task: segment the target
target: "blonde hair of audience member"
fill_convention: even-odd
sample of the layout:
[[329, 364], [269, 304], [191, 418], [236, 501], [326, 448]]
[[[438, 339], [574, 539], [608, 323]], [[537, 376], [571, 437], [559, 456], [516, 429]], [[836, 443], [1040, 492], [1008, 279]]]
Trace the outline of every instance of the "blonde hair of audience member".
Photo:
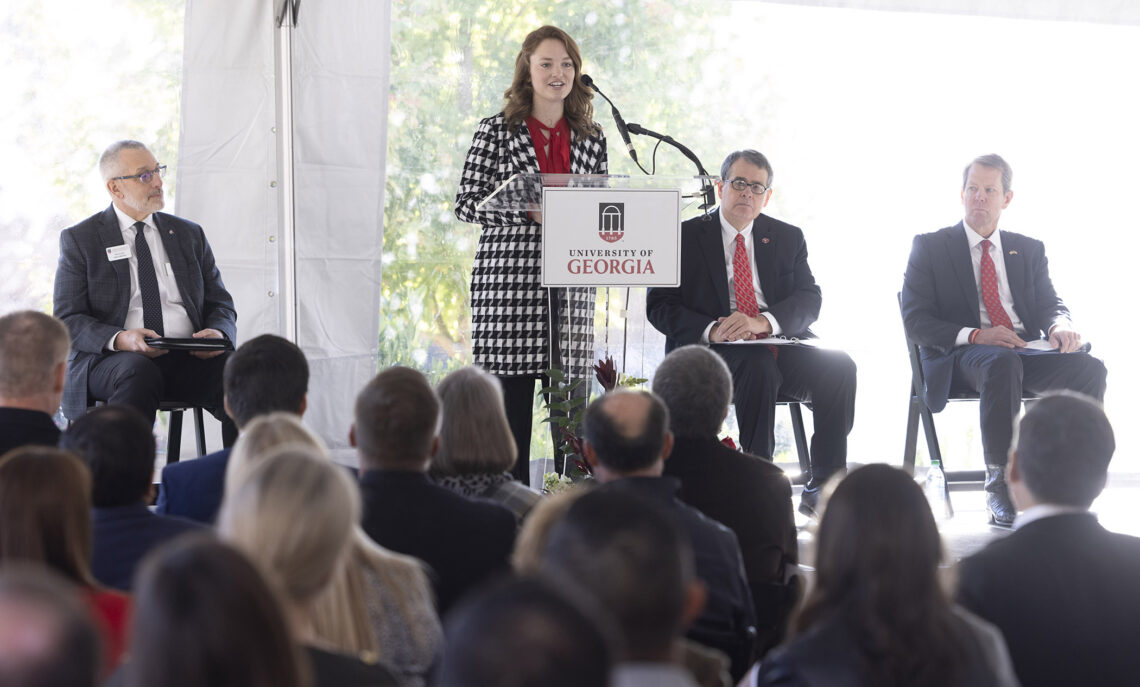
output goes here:
[[442, 420], [439, 433], [439, 446], [431, 462], [430, 470], [433, 475], [466, 475], [486, 473], [496, 474], [511, 470], [517, 459], [518, 451], [506, 416], [501, 385], [495, 377], [476, 366], [468, 366], [448, 374], [435, 388], [440, 401]]
[[355, 487], [344, 472], [312, 448], [285, 446], [268, 452], [224, 501], [218, 519], [218, 533], [248, 555], [283, 596], [294, 637], [300, 642], [313, 643], [320, 639], [314, 628], [314, 604], [321, 593], [327, 589], [345, 563], [351, 545], [353, 529], [360, 516], [360, 502]]
[[512, 567], [517, 574], [523, 575], [540, 573], [542, 566], [542, 553], [545, 547], [547, 538], [551, 530], [566, 514], [569, 509], [578, 498], [589, 491], [586, 487], [575, 486], [547, 496], [537, 503], [523, 523], [517, 537], [511, 559]]
[[[369, 597], [378, 597], [386, 612], [395, 613], [404, 623], [409, 638], [418, 649], [427, 654], [434, 653], [441, 633], [438, 618], [433, 616], [425, 620], [415, 607], [420, 604], [432, 609], [429, 583], [420, 563], [412, 558], [393, 553], [378, 546], [354, 522], [350, 555], [345, 565], [338, 569], [331, 583], [312, 603], [314, 633], [343, 652], [377, 656], [398, 670], [401, 663], [393, 648], [382, 646], [379, 635], [382, 629], [373, 623], [368, 612]], [[256, 418], [246, 426], [234, 447], [227, 468], [225, 485], [226, 499], [231, 498], [268, 455], [285, 448], [311, 449], [328, 460], [324, 443], [305, 426], [297, 415], [285, 412], [275, 412]], [[370, 589], [369, 575], [380, 582], [381, 590]]]
[[292, 445], [314, 449], [323, 456], [327, 456], [327, 448], [321, 439], [304, 425], [300, 417], [294, 413], [277, 411], [256, 418], [247, 424], [233, 446], [226, 468], [224, 495], [228, 497], [242, 484], [248, 475], [269, 451], [285, 446]]

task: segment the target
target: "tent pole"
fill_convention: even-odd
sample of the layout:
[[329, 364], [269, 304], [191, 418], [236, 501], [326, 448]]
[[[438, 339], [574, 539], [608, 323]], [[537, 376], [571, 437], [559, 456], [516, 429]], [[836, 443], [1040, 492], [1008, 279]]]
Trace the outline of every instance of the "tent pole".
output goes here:
[[279, 266], [278, 273], [279, 321], [284, 338], [298, 344], [298, 308], [296, 275], [295, 177], [293, 135], [294, 130], [293, 113], [291, 35], [297, 20], [298, 0], [280, 0], [276, 14], [275, 67], [277, 124], [276, 131], [278, 170], [278, 188], [280, 227], [278, 249]]

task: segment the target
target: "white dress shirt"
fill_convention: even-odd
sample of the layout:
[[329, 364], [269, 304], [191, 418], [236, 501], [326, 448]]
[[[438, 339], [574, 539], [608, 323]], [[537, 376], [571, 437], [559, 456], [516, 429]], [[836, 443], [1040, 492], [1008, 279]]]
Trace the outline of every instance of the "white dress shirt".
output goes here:
[[[1001, 304], [1010, 318], [1016, 333], [1022, 337], [1025, 333], [1025, 328], [1014, 306], [1006, 270], [1001, 240], [1000, 229], [996, 229], [988, 238], [991, 243], [990, 255], [994, 264], [998, 285], [999, 296]], [[981, 328], [988, 328], [993, 326], [986, 310], [982, 294], [980, 269], [982, 253], [981, 242], [985, 239], [970, 227], [964, 219], [963, 223], [970, 250], [971, 260], [978, 300]], [[956, 345], [965, 345], [969, 343], [969, 337], [974, 329], [970, 327], [963, 327], [956, 338]]]
[[[152, 215], [148, 215], [143, 221], [144, 225], [144, 236], [150, 250], [156, 274], [162, 309], [164, 336], [178, 338], [190, 337], [195, 331], [188, 316], [162, 241]], [[135, 220], [113, 205], [124, 241], [130, 252], [128, 260], [131, 285], [127, 316], [123, 326], [123, 330], [143, 327], [143, 310], [138, 279], [138, 259], [135, 253]], [[108, 349], [113, 350], [116, 334], [108, 343]]]
[[[738, 310], [735, 294], [735, 276], [733, 266], [736, 248], [736, 238], [738, 234], [744, 237], [744, 243], [749, 262], [751, 274], [751, 284], [757, 305], [761, 309], [767, 308], [767, 302], [759, 283], [755, 258], [753, 228], [753, 223], [749, 223], [744, 230], [739, 231], [728, 222], [723, 213], [718, 213], [721, 225], [723, 246], [726, 271], [728, 278], [728, 290], [730, 311], [734, 312]], [[759, 314], [768, 320], [772, 329], [771, 335], [781, 334], [782, 330], [778, 322], [771, 312], [763, 312]], [[709, 335], [715, 321], [707, 326], [701, 338], [701, 343], [709, 343]]]

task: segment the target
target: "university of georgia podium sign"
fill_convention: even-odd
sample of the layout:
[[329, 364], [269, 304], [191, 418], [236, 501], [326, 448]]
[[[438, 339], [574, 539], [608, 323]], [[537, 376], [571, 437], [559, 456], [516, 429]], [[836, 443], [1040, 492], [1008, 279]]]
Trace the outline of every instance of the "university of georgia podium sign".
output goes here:
[[680, 227], [681, 193], [680, 189], [612, 189], [549, 187], [543, 187], [543, 222], [541, 284], [545, 287], [571, 287], [678, 286], [680, 278]]

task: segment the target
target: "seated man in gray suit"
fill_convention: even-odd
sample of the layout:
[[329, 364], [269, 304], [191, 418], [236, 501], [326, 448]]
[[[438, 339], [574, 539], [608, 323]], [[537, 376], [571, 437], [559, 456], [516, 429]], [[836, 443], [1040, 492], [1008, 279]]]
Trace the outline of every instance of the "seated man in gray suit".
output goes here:
[[150, 346], [146, 340], [158, 337], [236, 340], [236, 316], [233, 301], [224, 285], [201, 226], [159, 211], [164, 207], [162, 175], [166, 170], [143, 144], [135, 141], [118, 141], [100, 156], [99, 167], [112, 201], [111, 206], [61, 233], [59, 261], [54, 285], [54, 314], [69, 327], [72, 345], [62, 410], [69, 419], [77, 418], [95, 400], [134, 406], [152, 421], [162, 399], [186, 401], [206, 407], [223, 422], [223, 443], [232, 443], [237, 431], [222, 409], [222, 376], [226, 355], [221, 352], [170, 352]]
[[997, 626], [1003, 634], [1021, 684], [1038, 687], [1082, 685], [1112, 686], [1135, 685], [1140, 675], [1140, 652], [1136, 652], [1135, 639], [1140, 630], [1140, 539], [1107, 531], [1088, 510], [1105, 485], [1115, 442], [1112, 428], [1099, 403], [1082, 394], [1067, 391], [1051, 394], [1031, 404], [1020, 422], [1008, 462], [1008, 484], [1013, 501], [1019, 511], [1010, 534], [960, 563], [959, 603]]

